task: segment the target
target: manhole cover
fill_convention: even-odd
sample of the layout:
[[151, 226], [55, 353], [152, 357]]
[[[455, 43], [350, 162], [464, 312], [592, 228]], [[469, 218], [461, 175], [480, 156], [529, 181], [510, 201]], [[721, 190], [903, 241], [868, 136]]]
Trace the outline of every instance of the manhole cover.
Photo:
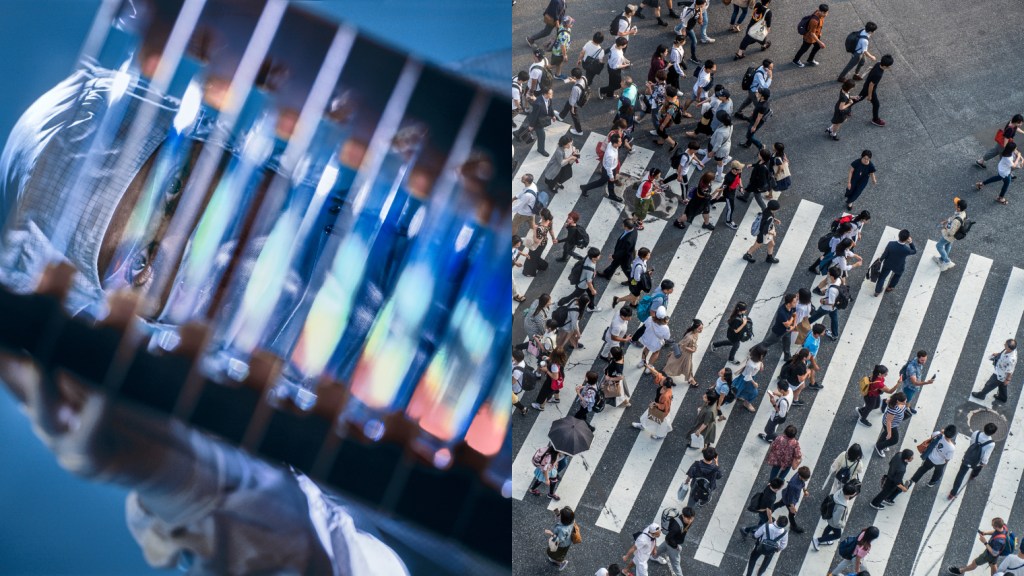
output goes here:
[[1005, 417], [995, 411], [985, 408], [979, 408], [968, 413], [967, 420], [971, 434], [976, 431], [982, 430], [987, 423], [995, 423], [998, 429], [993, 438], [996, 442], [1000, 442], [1006, 438], [1009, 426]]

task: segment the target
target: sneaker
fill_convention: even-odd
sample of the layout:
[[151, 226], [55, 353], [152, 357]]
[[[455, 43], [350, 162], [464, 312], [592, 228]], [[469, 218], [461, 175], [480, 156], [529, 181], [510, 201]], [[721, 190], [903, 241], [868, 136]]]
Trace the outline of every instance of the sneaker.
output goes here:
[[815, 551], [818, 551], [820, 545], [819, 541], [817, 537], [813, 537], [815, 538], [812, 538], [812, 545]]
[[810, 66], [817, 66], [821, 63], [815, 60], [811, 60], [806, 62], [806, 64]]
[[700, 60], [694, 58], [690, 58], [689, 61], [694, 64], [699, 66], [700, 65], [702, 64]]
[[637, 363], [636, 368], [640, 369], [645, 368], [646, 364], [647, 363], [642, 360], [641, 361]]
[[950, 501], [954, 500], [957, 496], [957, 495], [951, 493], [947, 495], [947, 500]]
[[748, 262], [752, 263], [756, 261], [753, 256], [748, 253], [743, 254], [743, 259]]
[[[568, 76], [564, 74], [560, 74], [562, 75], [555, 75], [554, 78], [561, 81], [565, 81], [568, 80]], [[561, 120], [561, 118], [559, 115], [559, 120]]]
[[737, 360], [731, 360], [730, 359], [729, 364], [733, 365], [738, 366], [742, 363], [741, 362]]
[[540, 495], [540, 494], [539, 490], [533, 489], [535, 490], [529, 490], [529, 493], [532, 495]]
[[653, 440], [661, 440], [665, 438], [664, 436], [652, 435], [651, 438]]
[[908, 411], [913, 415], [915, 415], [919, 412], [915, 409], [917, 408], [909, 408]]
[[701, 226], [703, 229], [710, 230], [714, 230], [715, 227], [709, 223], [708, 224], [704, 224]]
[[613, 297], [613, 302], [612, 306], [613, 308], [616, 307], [619, 299], [618, 297]]
[[983, 400], [985, 399], [985, 395], [982, 394], [978, 392], [972, 392], [971, 395], [972, 397]]
[[646, 19], [646, 16], [641, 12], [637, 12], [634, 16], [639, 19]]
[[578, 350], [583, 349], [585, 349], [585, 345], [581, 343], [577, 343], [574, 348]]
[[956, 575], [962, 574], [962, 572], [958, 567], [954, 566], [950, 566], [949, 568], [948, 566], [948, 572], [952, 574], [958, 574]]
[[643, 428], [642, 424], [638, 422], [635, 422], [631, 424], [632, 428], [639, 430], [643, 430]]
[[812, 289], [812, 293], [819, 296], [824, 296], [824, 292], [818, 288], [816, 287]]
[[[894, 505], [896, 504], [895, 501], [889, 499], [885, 499], [884, 501], [883, 499], [883, 504], [888, 505]], [[908, 487], [909, 489], [909, 484]]]
[[760, 439], [770, 443], [771, 442], [768, 438], [766, 434], [762, 432], [763, 433], [759, 433], [758, 436]]
[[780, 262], [774, 255], [770, 254], [768, 256], [767, 254], [765, 261], [772, 264], [778, 263]]
[[559, 565], [558, 571], [562, 571], [567, 567], [568, 563], [568, 561], [567, 560], [563, 560]]
[[664, 565], [668, 563], [668, 559], [663, 556], [658, 556], [653, 558], [653, 560], [659, 564]]
[[869, 505], [871, 507], [874, 509], [878, 510], [882, 510], [885, 508], [884, 507], [880, 505], [876, 505], [874, 502], [870, 502]]
[[577, 136], [581, 136], [585, 133], [584, 132], [576, 130], [575, 128], [571, 128], [569, 131], [571, 135], [572, 134]]
[[560, 399], [556, 397], [552, 397], [548, 402], [552, 404], [556, 404], [560, 403]]
[[830, 331], [831, 330], [826, 330], [826, 335], [830, 340], [834, 341], [838, 341], [839, 337], [835, 334]]
[[853, 78], [855, 81], [859, 81], [863, 80], [863, 76], [859, 74], [854, 74]]
[[879, 449], [876, 444], [876, 446], [874, 448], [875, 453], [881, 458], [884, 458], [885, 456], [884, 452]]
[[545, 409], [537, 403], [535, 402], [531, 404], [531, 406], [532, 408], [539, 411], [543, 411]]
[[859, 419], [859, 423], [867, 427], [871, 427], [872, 425], [870, 421], [863, 417]]
[[653, 136], [657, 136], [658, 135], [656, 130], [651, 130], [650, 129], [649, 134]]
[[934, 255], [933, 258], [933, 262], [934, 260], [937, 264], [941, 265], [942, 263], [941, 257], [937, 255]]
[[935, 482], [929, 482], [925, 485], [930, 488], [934, 487], [937, 483]]
[[945, 263], [941, 266], [941, 271], [946, 271], [953, 268], [956, 264], [954, 262], [950, 261]]
[[847, 78], [842, 76], [837, 78], [836, 82], [841, 84], [846, 82], [847, 80]]
[[824, 389], [822, 385], [816, 383], [812, 383], [807, 386], [808, 389], [815, 390], [819, 390]]
[[620, 197], [615, 195], [610, 195], [612, 196], [608, 196], [609, 199], [615, 202], [623, 203], [624, 202], [623, 198]]
[[874, 119], [870, 122], [874, 125], [880, 127], [885, 127], [886, 124], [884, 120], [880, 119]]
[[727, 223], [726, 221], [726, 226], [734, 230], [738, 229], [738, 225], [732, 221], [728, 221]]
[[915, 483], [912, 479], [904, 483], [904, 486], [909, 490]]
[[802, 61], [796, 60], [794, 60], [793, 63], [795, 65], [800, 68], [806, 67], [805, 66], [805, 65]]
[[526, 38], [526, 42], [527, 42], [529, 46], [534, 47], [534, 43], [530, 36], [527, 36]]
[[550, 155], [551, 154], [543, 150], [539, 150], [538, 153], [543, 156], [545, 157], [549, 157]]
[[793, 406], [805, 406], [806, 402], [802, 400], [793, 400], [792, 403]]
[[548, 498], [554, 501], [560, 501], [560, 497], [558, 495], [549, 493], [548, 496]]
[[[557, 112], [554, 113], [554, 117], [557, 121], [561, 122], [563, 120], [561, 114]], [[556, 80], [558, 77], [559, 76], [555, 76]]]

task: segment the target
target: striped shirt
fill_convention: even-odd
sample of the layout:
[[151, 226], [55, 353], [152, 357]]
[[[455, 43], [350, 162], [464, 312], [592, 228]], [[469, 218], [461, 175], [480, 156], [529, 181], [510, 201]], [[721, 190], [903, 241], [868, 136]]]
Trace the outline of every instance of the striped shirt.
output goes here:
[[905, 405], [898, 405], [895, 407], [888, 407], [885, 412], [885, 415], [883, 419], [883, 426], [887, 418], [892, 417], [892, 423], [891, 425], [892, 429], [897, 429], [901, 424], [905, 417], [906, 407]]

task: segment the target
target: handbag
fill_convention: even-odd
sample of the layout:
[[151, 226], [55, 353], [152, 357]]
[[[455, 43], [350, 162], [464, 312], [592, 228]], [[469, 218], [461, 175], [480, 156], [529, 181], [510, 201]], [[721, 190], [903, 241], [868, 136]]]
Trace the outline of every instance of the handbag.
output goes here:
[[689, 484], [683, 482], [677, 491], [677, 499], [681, 501], [686, 499], [690, 488]]
[[664, 420], [667, 416], [667, 412], [660, 409], [660, 408], [656, 402], [652, 402], [648, 408], [648, 417], [653, 421], [659, 424], [663, 423]]
[[690, 436], [689, 445], [698, 449], [702, 449], [705, 443], [704, 438], [702, 434], [695, 433], [691, 433]]
[[881, 259], [876, 259], [870, 266], [867, 274], [867, 278], [869, 281], [876, 282], [880, 276], [882, 265]]
[[768, 32], [765, 20], [763, 18], [748, 28], [747, 33], [748, 36], [760, 42], [764, 41]]
[[529, 354], [535, 357], [539, 357], [540, 351], [536, 343], [531, 340], [528, 344], [527, 349]]
[[1006, 143], [1005, 137], [1003, 129], [999, 129], [995, 134], [994, 141], [1000, 146], [1005, 147]]
[[775, 167], [775, 176], [776, 180], [782, 180], [791, 176], [788, 163], [785, 161]]
[[555, 542], [554, 537], [550, 537], [548, 541], [548, 545], [549, 551], [553, 553], [557, 551], [558, 549], [557, 545]]
[[574, 544], [578, 544], [582, 543], [582, 539], [580, 531], [578, 524], [574, 523], [571, 535], [571, 542]]
[[680, 358], [682, 355], [682, 349], [677, 341], [670, 341], [672, 354], [676, 358]]
[[622, 384], [621, 380], [610, 381], [605, 378], [601, 384], [601, 389], [605, 398], [615, 398], [623, 396]]

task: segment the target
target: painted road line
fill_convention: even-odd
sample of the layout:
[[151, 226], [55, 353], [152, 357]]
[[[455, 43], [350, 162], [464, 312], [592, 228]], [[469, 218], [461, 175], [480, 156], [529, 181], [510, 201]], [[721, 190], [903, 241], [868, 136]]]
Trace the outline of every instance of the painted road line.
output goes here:
[[[530, 146], [530, 150], [518, 169], [513, 179], [514, 184], [519, 182], [523, 174], [533, 174], [535, 183], [541, 185], [541, 174], [550, 161], [550, 156], [546, 157], [540, 154], [535, 140]], [[563, 122], [555, 121], [545, 128], [545, 145], [549, 154], [553, 152], [557, 145], [558, 139], [568, 131], [570, 125]], [[512, 146], [524, 146], [521, 142], [514, 141]]]
[[[1015, 338], [1024, 312], [1024, 270], [1013, 268], [984, 352], [980, 361], [980, 367], [977, 374], [972, 391], [980, 391], [993, 372], [990, 356], [993, 352], [1003, 351], [1006, 339]], [[996, 392], [989, 393], [984, 400], [980, 400], [968, 394], [968, 400], [982, 405], [991, 409]], [[979, 541], [978, 547], [982, 546]], [[985, 529], [990, 530], [991, 526]]]

